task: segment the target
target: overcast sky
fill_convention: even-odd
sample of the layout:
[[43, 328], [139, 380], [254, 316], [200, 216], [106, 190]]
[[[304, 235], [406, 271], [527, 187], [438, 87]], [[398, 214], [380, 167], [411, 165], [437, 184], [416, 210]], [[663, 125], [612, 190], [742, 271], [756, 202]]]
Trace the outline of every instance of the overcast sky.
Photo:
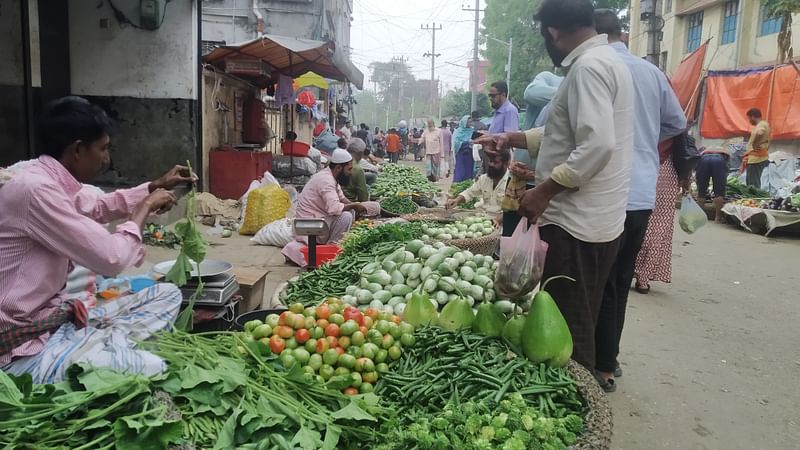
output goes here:
[[389, 61], [393, 57], [406, 57], [412, 74], [419, 79], [430, 79], [430, 58], [421, 56], [431, 50], [431, 32], [420, 28], [424, 25], [441, 25], [443, 29], [436, 32], [436, 52], [442, 55], [436, 59], [436, 77], [442, 80], [446, 91], [455, 87], [468, 89], [469, 75], [467, 68], [453, 65], [465, 66], [472, 57], [474, 25], [474, 12], [463, 11], [462, 6], [474, 8], [475, 0], [355, 0], [351, 33], [352, 60], [365, 75], [365, 89], [372, 89], [371, 76], [368, 66], [372, 61]]

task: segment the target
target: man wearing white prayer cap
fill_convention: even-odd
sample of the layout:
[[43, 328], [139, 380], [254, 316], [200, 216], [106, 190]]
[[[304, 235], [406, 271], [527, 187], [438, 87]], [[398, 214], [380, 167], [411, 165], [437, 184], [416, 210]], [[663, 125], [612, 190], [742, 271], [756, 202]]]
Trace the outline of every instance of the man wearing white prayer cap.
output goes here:
[[[328, 167], [313, 175], [302, 189], [297, 201], [296, 218], [301, 219], [313, 218], [324, 219], [328, 225], [328, 233], [318, 238], [318, 244], [336, 244], [351, 227], [355, 219], [356, 214], [363, 215], [368, 211], [363, 204], [349, 201], [343, 193], [342, 186], [348, 186], [353, 167], [353, 158], [348, 151], [341, 149], [335, 149], [330, 156]], [[299, 266], [304, 266], [306, 262], [300, 251], [307, 243], [307, 236], [296, 236], [294, 240], [285, 246], [281, 252], [284, 256]]]

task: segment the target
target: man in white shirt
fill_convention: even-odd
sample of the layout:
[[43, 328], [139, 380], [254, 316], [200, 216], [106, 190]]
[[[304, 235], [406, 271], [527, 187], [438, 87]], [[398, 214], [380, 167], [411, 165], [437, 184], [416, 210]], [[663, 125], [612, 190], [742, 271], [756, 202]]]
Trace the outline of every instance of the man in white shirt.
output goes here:
[[619, 251], [612, 266], [605, 288], [596, 330], [596, 368], [601, 386], [609, 393], [617, 389], [613, 376], [622, 374], [617, 361], [628, 295], [633, 277], [635, 263], [645, 237], [649, 219], [655, 205], [656, 187], [659, 171], [659, 158], [658, 145], [660, 141], [676, 136], [686, 129], [686, 120], [681, 106], [665, 75], [654, 65], [631, 54], [621, 39], [621, 24], [615, 11], [608, 9], [597, 9], [595, 13], [596, 32], [607, 35], [610, 45], [619, 55], [635, 80], [634, 89], [634, 115], [633, 159], [624, 230]]
[[448, 200], [446, 207], [449, 209], [477, 198], [476, 207], [484, 209], [487, 213], [494, 214], [501, 214], [501, 203], [505, 193], [507, 183], [509, 179], [508, 167], [510, 160], [510, 153], [504, 152], [487, 159], [487, 173], [480, 176], [476, 182], [453, 199]]
[[[615, 50], [609, 46], [605, 35], [596, 35], [593, 17], [594, 9], [590, 0], [545, 0], [536, 16], [548, 52], [555, 65], [566, 68], [568, 72], [552, 101], [536, 164], [536, 187], [525, 192], [518, 212], [532, 222], [538, 221], [541, 236], [549, 245], [542, 279], [564, 274], [577, 280], [555, 279], [548, 288], [569, 325], [574, 342], [573, 359], [592, 371], [595, 366], [595, 329], [605, 284], [617, 253], [624, 224], [632, 157], [633, 125], [633, 83], [629, 72]], [[491, 148], [525, 147], [538, 141], [530, 129], [526, 132], [486, 136], [475, 141]]]

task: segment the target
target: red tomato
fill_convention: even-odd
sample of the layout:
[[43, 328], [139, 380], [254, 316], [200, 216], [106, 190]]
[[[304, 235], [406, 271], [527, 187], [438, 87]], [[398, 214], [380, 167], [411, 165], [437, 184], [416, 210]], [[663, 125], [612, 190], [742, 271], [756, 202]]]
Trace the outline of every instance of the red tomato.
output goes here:
[[361, 312], [357, 308], [349, 307], [345, 309], [343, 314], [345, 321], [353, 320], [360, 325], [364, 325], [364, 318]]
[[287, 323], [287, 319], [290, 318], [293, 314], [292, 312], [287, 310], [287, 311], [282, 312], [279, 317], [279, 325], [284, 325]]
[[332, 336], [328, 336], [324, 339], [326, 339], [330, 345], [330, 348], [333, 348], [339, 346], [338, 339], [337, 337]]
[[323, 329], [329, 325], [329, 323], [327, 319], [321, 319], [317, 320], [317, 326], [323, 328]]
[[269, 347], [273, 354], [277, 355], [281, 353], [285, 348], [285, 343], [284, 339], [277, 335], [273, 335], [269, 340]]
[[349, 395], [358, 395], [359, 393], [358, 389], [353, 387], [349, 387], [343, 390], [344, 394]]
[[394, 314], [391, 318], [391, 321], [399, 325], [401, 323], [401, 319], [399, 316], [395, 315]]
[[316, 308], [316, 315], [318, 319], [323, 319], [327, 320], [331, 314], [331, 310], [330, 308], [327, 304], [323, 304]]
[[316, 353], [321, 354], [322, 354], [330, 348], [330, 342], [325, 339], [318, 339], [316, 342], [316, 350], [315, 348]]
[[365, 310], [364, 315], [373, 319], [376, 319], [378, 315], [378, 310], [375, 309], [370, 307]]
[[324, 331], [326, 336], [338, 337], [339, 335], [339, 326], [335, 324], [330, 324], [326, 326]]
[[298, 343], [301, 344], [305, 343], [311, 337], [310, 332], [306, 329], [300, 329], [295, 332], [295, 338]]
[[363, 318], [363, 326], [367, 328], [367, 329], [371, 329], [373, 326], [376, 320], [368, 316], [367, 316]]
[[286, 339], [292, 337], [294, 333], [294, 331], [291, 327], [284, 325], [279, 325], [277, 328], [277, 335], [282, 338]]
[[341, 347], [335, 347], [335, 351], [340, 355], [341, 355], [345, 353], [345, 350]]

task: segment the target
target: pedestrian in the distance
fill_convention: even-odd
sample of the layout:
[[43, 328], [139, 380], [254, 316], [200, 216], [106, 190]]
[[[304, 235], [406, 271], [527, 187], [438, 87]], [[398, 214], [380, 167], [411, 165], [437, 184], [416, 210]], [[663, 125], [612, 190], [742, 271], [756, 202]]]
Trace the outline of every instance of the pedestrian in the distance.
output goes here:
[[423, 132], [419, 141], [424, 147], [425, 156], [427, 160], [426, 162], [427, 176], [431, 182], [438, 181], [440, 173], [440, 168], [442, 149], [442, 137], [441, 130], [437, 128], [434, 119], [428, 119], [427, 124], [427, 129]]
[[386, 137], [386, 150], [389, 156], [390, 163], [397, 163], [402, 148], [402, 144], [401, 139], [396, 129], [391, 128], [388, 133]]
[[440, 129], [441, 133], [441, 139], [442, 147], [441, 158], [442, 160], [440, 177], [449, 178], [454, 165], [452, 142], [452, 134], [448, 126], [448, 120], [442, 120]]
[[453, 147], [455, 155], [455, 163], [453, 177], [453, 183], [459, 182], [473, 178], [475, 165], [472, 153], [472, 146], [471, 139], [475, 130], [469, 126], [469, 122], [470, 116], [466, 115], [460, 120], [458, 127], [453, 134]]

